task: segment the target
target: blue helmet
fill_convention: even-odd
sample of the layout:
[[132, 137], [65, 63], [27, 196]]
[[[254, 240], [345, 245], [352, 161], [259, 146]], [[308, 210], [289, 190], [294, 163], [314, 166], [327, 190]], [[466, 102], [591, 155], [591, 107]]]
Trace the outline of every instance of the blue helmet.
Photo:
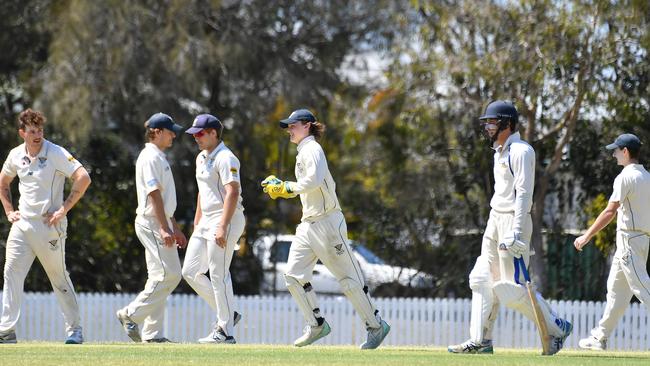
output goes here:
[[490, 119], [505, 120], [509, 120], [512, 124], [516, 124], [518, 121], [518, 112], [513, 104], [505, 101], [498, 100], [490, 103], [486, 108], [485, 113], [478, 119], [483, 120]]

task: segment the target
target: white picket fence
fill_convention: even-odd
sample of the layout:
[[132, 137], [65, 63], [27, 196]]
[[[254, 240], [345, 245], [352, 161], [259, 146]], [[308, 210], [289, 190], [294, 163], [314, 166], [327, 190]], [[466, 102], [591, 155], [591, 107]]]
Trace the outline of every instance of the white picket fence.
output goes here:
[[[391, 331], [384, 343], [388, 345], [444, 346], [464, 341], [469, 337], [470, 299], [434, 299], [378, 298], [375, 303], [382, 316], [391, 326]], [[235, 337], [239, 343], [268, 344], [290, 344], [302, 333], [303, 319], [291, 298], [286, 295], [276, 297], [266, 296], [237, 296], [238, 309], [243, 315], [243, 319], [235, 329]], [[135, 294], [109, 294], [86, 293], [78, 295], [86, 342], [129, 342], [115, 316], [115, 312], [134, 298]], [[168, 299], [165, 324], [166, 336], [178, 342], [193, 342], [209, 333], [215, 317], [207, 304], [196, 295], [174, 294]], [[19, 340], [60, 341], [65, 337], [63, 319], [56, 299], [52, 293], [27, 293], [16, 332]], [[365, 338], [365, 329], [348, 301], [343, 297], [320, 297], [320, 309], [332, 327], [332, 334], [318, 342], [324, 344], [349, 345], [361, 343]], [[609, 350], [650, 350], [650, 315], [642, 304], [631, 304], [609, 341]], [[540, 348], [537, 332], [533, 323], [514, 311], [502, 306], [494, 333], [495, 346], [513, 348]], [[552, 301], [552, 306], [560, 316], [572, 322], [574, 326], [573, 334], [567, 340], [566, 347], [576, 348], [579, 339], [588, 335], [590, 330], [598, 321], [603, 312], [604, 303], [577, 301]]]

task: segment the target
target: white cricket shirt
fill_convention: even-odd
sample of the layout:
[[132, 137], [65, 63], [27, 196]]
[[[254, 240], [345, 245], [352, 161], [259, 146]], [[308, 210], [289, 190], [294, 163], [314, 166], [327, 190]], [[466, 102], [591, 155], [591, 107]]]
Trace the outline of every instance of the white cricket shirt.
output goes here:
[[513, 231], [522, 231], [524, 216], [530, 213], [532, 207], [535, 172], [535, 153], [533, 148], [520, 138], [520, 134], [516, 132], [507, 139], [504, 145], [496, 148], [494, 156], [494, 194], [490, 203], [491, 207], [497, 212], [514, 212]]
[[76, 170], [82, 166], [67, 150], [49, 141], [44, 139], [40, 152], [34, 160], [30, 160], [24, 143], [11, 150], [3, 166], [2, 170], [7, 176], [19, 178], [19, 190], [20, 196], [18, 209], [22, 217], [27, 218], [40, 217], [47, 213], [51, 213], [62, 207], [65, 179], [70, 177]]
[[236, 181], [239, 185], [239, 196], [237, 202], [237, 209], [243, 210], [241, 193], [240, 164], [239, 160], [226, 145], [222, 142], [211, 152], [203, 151], [198, 154], [196, 161], [196, 178], [199, 190], [202, 217], [209, 216], [220, 216], [223, 210], [224, 200], [226, 194], [225, 185]]
[[621, 172], [616, 178], [613, 185], [613, 192], [608, 202], [619, 202], [620, 205], [617, 211], [617, 229], [643, 232], [650, 235], [650, 174], [641, 164], [630, 164], [623, 168]]
[[177, 205], [176, 196], [175, 185], [171, 169], [164, 153], [154, 143], [146, 143], [137, 160], [136, 165], [136, 185], [138, 204], [136, 211], [137, 216], [142, 216], [148, 219], [155, 218], [154, 208], [149, 195], [152, 191], [160, 190], [164, 207], [165, 215], [168, 219], [173, 217]]
[[292, 192], [300, 195], [303, 211], [302, 221], [319, 218], [328, 214], [335, 210], [341, 210], [335, 190], [336, 185], [331, 175], [323, 149], [313, 136], [307, 136], [299, 143], [297, 148], [298, 152], [296, 159], [295, 172], [297, 182], [288, 182]]

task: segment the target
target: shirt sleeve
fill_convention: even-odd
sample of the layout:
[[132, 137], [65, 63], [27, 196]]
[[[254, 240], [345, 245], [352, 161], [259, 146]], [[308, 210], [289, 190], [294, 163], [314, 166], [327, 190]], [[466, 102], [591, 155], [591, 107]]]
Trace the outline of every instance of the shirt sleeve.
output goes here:
[[83, 165], [73, 157], [66, 149], [62, 147], [58, 147], [48, 158], [52, 160], [55, 167], [58, 171], [62, 172], [68, 178], [79, 168]]
[[322, 185], [324, 181], [327, 168], [327, 162], [325, 158], [324, 153], [320, 148], [313, 148], [306, 151], [304, 155], [302, 155], [300, 160], [304, 167], [305, 171], [305, 175], [296, 182], [288, 182], [290, 189], [293, 193], [300, 194], [308, 193], [316, 189]]
[[622, 202], [629, 193], [629, 186], [627, 186], [625, 181], [621, 175], [618, 175], [614, 181], [613, 186], [613, 190], [612, 194], [609, 199], [609, 202]]
[[232, 182], [240, 183], [240, 163], [238, 159], [232, 154], [228, 154], [226, 158], [218, 160], [217, 166], [218, 172], [221, 179], [221, 182], [224, 186]]
[[14, 178], [17, 174], [17, 168], [15, 164], [13, 162], [13, 151], [9, 153], [9, 154], [3, 165], [2, 169], [2, 173], [3, 173], [8, 176]]
[[529, 213], [530, 207], [532, 206], [534, 185], [535, 169], [535, 154], [533, 149], [527, 147], [526, 149], [518, 150], [511, 156], [511, 166], [513, 170], [514, 180], [514, 187], [516, 195], [515, 200], [513, 224], [513, 230], [521, 232], [523, 227], [523, 222], [525, 215]]
[[142, 179], [144, 183], [145, 190], [147, 195], [157, 190], [161, 190], [162, 174], [162, 170], [157, 163], [156, 159], [148, 158], [143, 161], [141, 167]]

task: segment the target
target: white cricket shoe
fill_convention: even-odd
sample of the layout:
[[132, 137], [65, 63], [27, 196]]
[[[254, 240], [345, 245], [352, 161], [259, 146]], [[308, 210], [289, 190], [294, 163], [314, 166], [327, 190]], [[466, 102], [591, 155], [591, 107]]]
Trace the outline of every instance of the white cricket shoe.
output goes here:
[[332, 331], [327, 321], [323, 320], [323, 324], [319, 326], [313, 326], [307, 325], [304, 329], [304, 334], [300, 337], [294, 341], [294, 346], [299, 347], [307, 346], [324, 337], [328, 335]]
[[593, 336], [590, 336], [590, 337], [582, 339], [579, 342], [579, 347], [583, 349], [602, 351], [606, 350], [607, 346], [607, 342], [606, 338], [600, 340]]
[[13, 344], [17, 343], [16, 335], [14, 331], [11, 331], [7, 333], [0, 333], [0, 344]]
[[65, 341], [65, 344], [82, 344], [84, 339], [83, 338], [82, 331], [81, 327], [79, 327], [70, 332], [70, 333]]
[[221, 327], [217, 326], [208, 336], [199, 339], [198, 342], [202, 344], [217, 344], [221, 343], [230, 344], [235, 344], [236, 342], [233, 336], [228, 336], [225, 332]]
[[572, 333], [573, 327], [571, 323], [563, 319], [558, 318], [555, 322], [560, 328], [562, 331], [562, 335], [558, 337], [552, 336], [548, 338], [550, 343], [549, 348], [549, 353], [546, 355], [553, 355], [559, 352], [563, 347], [565, 339]]
[[367, 328], [367, 340], [359, 347], [362, 349], [376, 349], [383, 341], [390, 330], [390, 326], [382, 319], [380, 322], [380, 327], [376, 328]]
[[139, 328], [137, 323], [136, 323], [129, 317], [124, 309], [121, 309], [116, 312], [116, 315], [127, 335], [130, 339], [139, 344], [142, 340], [139, 332]]
[[448, 346], [448, 352], [453, 353], [478, 354], [493, 354], [493, 345], [491, 340], [485, 340], [480, 343], [475, 342], [471, 340], [467, 340], [467, 341], [460, 344]]

